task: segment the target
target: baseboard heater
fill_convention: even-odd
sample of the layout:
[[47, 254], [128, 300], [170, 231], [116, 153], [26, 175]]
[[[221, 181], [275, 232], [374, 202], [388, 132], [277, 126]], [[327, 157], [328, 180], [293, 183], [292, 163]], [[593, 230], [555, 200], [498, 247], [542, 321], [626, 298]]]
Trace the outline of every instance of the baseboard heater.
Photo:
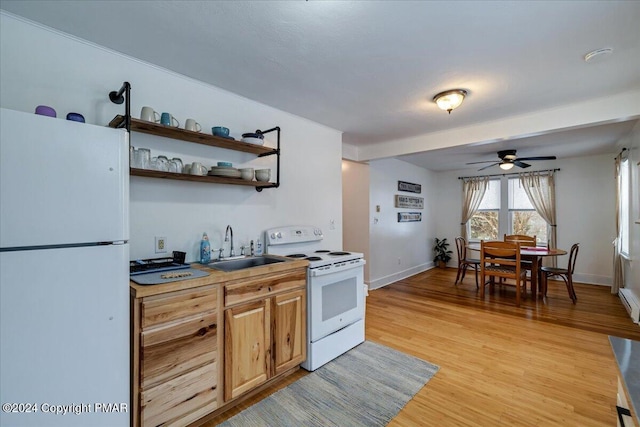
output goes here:
[[618, 294], [623, 304], [628, 312], [634, 323], [640, 323], [640, 304], [637, 299], [633, 292], [629, 289], [620, 289]]

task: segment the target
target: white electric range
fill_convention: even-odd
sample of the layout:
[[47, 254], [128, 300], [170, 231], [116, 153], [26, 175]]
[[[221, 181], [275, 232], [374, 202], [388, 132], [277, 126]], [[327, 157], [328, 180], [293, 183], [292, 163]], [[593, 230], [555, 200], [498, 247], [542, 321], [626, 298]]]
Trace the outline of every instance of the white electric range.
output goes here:
[[361, 253], [327, 249], [323, 248], [322, 241], [324, 237], [320, 228], [312, 226], [286, 226], [266, 230], [266, 253], [300, 259], [309, 260], [307, 279], [307, 359], [301, 366], [311, 372], [364, 341], [364, 272], [363, 267], [366, 263]]

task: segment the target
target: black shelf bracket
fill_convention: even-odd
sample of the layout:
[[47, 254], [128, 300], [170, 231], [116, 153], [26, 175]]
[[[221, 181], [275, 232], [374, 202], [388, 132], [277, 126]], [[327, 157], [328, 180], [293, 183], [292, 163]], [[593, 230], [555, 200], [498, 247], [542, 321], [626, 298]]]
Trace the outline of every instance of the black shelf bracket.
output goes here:
[[280, 185], [280, 134], [281, 130], [279, 126], [277, 126], [270, 129], [263, 131], [258, 129], [255, 133], [260, 134], [264, 134], [272, 132], [277, 130], [277, 145], [275, 150], [268, 153], [260, 154], [259, 157], [269, 156], [272, 155], [276, 155], [276, 182], [270, 186], [266, 187], [256, 187], [256, 191], [261, 192], [265, 188], [278, 188]]
[[109, 93], [109, 99], [114, 103], [119, 105], [125, 102], [125, 119], [123, 123], [125, 128], [126, 128], [127, 132], [131, 132], [131, 120], [130, 97], [130, 93], [131, 87], [130, 83], [125, 81], [122, 86], [118, 91], [113, 91]]

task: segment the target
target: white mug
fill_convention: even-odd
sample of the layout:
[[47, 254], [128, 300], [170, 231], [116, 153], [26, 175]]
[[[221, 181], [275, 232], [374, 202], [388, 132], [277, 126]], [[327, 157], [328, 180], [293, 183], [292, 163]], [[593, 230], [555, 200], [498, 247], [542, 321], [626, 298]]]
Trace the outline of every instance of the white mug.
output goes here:
[[185, 126], [185, 130], [200, 132], [202, 128], [200, 124], [193, 119], [186, 119]]
[[189, 173], [192, 175], [205, 175], [207, 174], [207, 170], [201, 163], [197, 162], [193, 162], [190, 169]]
[[153, 108], [146, 106], [142, 108], [140, 116], [140, 119], [143, 120], [155, 123], [158, 123], [160, 120], [160, 116]]

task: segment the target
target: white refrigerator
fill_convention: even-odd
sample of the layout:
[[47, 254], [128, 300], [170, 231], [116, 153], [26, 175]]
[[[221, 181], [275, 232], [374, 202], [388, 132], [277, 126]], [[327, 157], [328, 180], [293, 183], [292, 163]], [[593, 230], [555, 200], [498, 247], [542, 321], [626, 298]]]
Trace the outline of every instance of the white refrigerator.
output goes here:
[[130, 417], [129, 314], [129, 186], [128, 182], [129, 148], [127, 131], [4, 109], [0, 109], [0, 404], [0, 426], [128, 426]]

